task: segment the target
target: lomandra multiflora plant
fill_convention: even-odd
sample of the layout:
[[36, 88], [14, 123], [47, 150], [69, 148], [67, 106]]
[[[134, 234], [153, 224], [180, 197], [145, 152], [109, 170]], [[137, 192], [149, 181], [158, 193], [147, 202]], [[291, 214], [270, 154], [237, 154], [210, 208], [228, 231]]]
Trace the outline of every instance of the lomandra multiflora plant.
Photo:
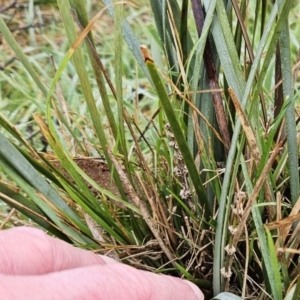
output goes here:
[[[222, 299], [297, 299], [300, 291], [299, 267], [299, 145], [297, 141], [297, 86], [299, 61], [297, 31], [299, 5], [297, 1], [225, 1], [221, 0], [199, 1], [143, 1], [137, 4], [125, 1], [105, 1], [90, 13], [84, 0], [58, 0], [52, 11], [59, 12], [64, 28], [54, 28], [69, 41], [64, 51], [49, 41], [50, 29], [42, 32], [58, 66], [45, 71], [33, 52], [24, 53], [16, 40], [5, 11], [0, 19], [0, 31], [17, 58], [18, 72], [25, 70], [24, 80], [16, 88], [24, 91], [31, 87], [31, 95], [26, 94], [26, 104], [17, 114], [23, 116], [43, 139], [44, 149], [27, 140], [22, 125], [16, 126], [11, 103], [6, 105], [6, 113], [1, 114], [0, 165], [3, 175], [0, 184], [0, 198], [51, 233], [78, 246], [104, 253], [136, 267], [180, 277], [193, 281], [211, 298]], [[10, 93], [12, 82], [2, 72], [3, 100], [13, 94], [18, 101], [18, 93]], [[151, 19], [148, 26], [134, 26], [140, 24], [138, 12], [149, 7], [145, 14]], [[98, 39], [104, 19], [113, 24], [113, 30]], [[28, 12], [36, 12], [37, 6], [29, 1]], [[14, 64], [3, 70], [16, 75]], [[42, 29], [35, 29], [31, 34], [39, 35]], [[146, 45], [141, 45], [141, 31]], [[136, 22], [128, 23], [133, 14]], [[72, 98], [68, 93], [68, 87], [72, 88]]]

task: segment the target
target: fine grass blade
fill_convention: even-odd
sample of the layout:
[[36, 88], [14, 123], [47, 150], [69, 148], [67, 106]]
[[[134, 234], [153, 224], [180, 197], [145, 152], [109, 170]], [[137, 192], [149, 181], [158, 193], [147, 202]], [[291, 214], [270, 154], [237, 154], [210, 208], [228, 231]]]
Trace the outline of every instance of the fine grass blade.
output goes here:
[[[72, 56], [77, 74], [78, 74], [84, 96], [89, 110], [96, 134], [101, 146], [102, 150], [110, 169], [112, 170], [112, 164], [106, 149], [106, 146], [109, 144], [106, 137], [102, 121], [101, 120], [101, 116], [98, 110], [95, 99], [92, 92], [91, 86], [86, 69], [86, 65], [84, 56], [80, 46], [85, 37], [87, 36], [96, 20], [101, 17], [107, 8], [103, 9], [96, 14], [77, 39], [77, 32], [76, 34], [75, 24], [71, 14], [71, 7], [68, 1], [58, 0], [58, 5], [63, 18], [63, 20], [70, 46], [72, 45], [69, 51], [65, 57], [53, 80], [48, 96], [47, 104], [52, 95], [55, 85], [62, 73], [66, 65]], [[113, 176], [122, 198], [127, 199], [117, 173], [113, 172]], [[50, 110], [48, 110], [48, 124], [52, 123]]]
[[0, 199], [6, 203], [10, 206], [16, 209], [43, 228], [55, 236], [63, 240], [70, 242], [69, 238], [65, 235], [62, 232], [55, 224], [53, 224], [47, 216], [36, 204], [25, 197], [18, 191], [15, 191], [12, 187], [8, 187], [7, 185], [0, 182]]
[[[282, 298], [281, 274], [277, 256], [277, 252], [274, 245], [273, 238], [268, 228], [266, 227], [265, 226], [266, 236], [267, 236], [268, 252], [270, 257], [270, 261], [272, 268], [273, 272], [273, 276], [272, 278], [268, 277], [269, 281], [269, 285], [272, 286], [272, 294], [275, 299], [281, 300]], [[271, 283], [270, 280], [275, 280]]]
[[194, 162], [192, 155], [185, 138], [183, 132], [182, 128], [176, 115], [163, 82], [154, 63], [148, 54], [144, 54], [145, 60], [147, 67], [156, 89], [158, 95], [163, 107], [169, 123], [175, 136], [177, 142], [182, 155], [189, 173], [190, 178], [194, 185], [198, 199], [200, 203], [204, 210], [204, 213], [207, 217], [211, 215], [210, 208], [202, 182], [197, 169]]
[[[123, 23], [123, 36], [129, 48], [132, 52], [135, 58], [142, 69], [144, 73], [151, 83], [151, 78], [147, 69], [146, 65], [145, 65], [143, 57], [140, 51], [140, 44], [139, 40], [135, 34], [126, 20], [124, 20]], [[114, 11], [113, 6], [112, 7], [113, 1], [111, 0], [102, 0], [102, 1], [108, 8], [109, 12], [112, 16], [114, 15]]]
[[40, 80], [38, 75], [34, 69], [32, 65], [24, 54], [20, 46], [16, 41], [6, 24], [1, 16], [0, 17], [0, 30], [2, 33], [4, 37], [16, 55], [23, 64], [27, 71], [31, 76], [34, 81], [40, 89], [45, 96], [47, 93], [45, 86]]
[[[64, 224], [61, 219], [57, 215], [57, 211], [48, 204], [51, 203], [70, 220], [74, 222], [85, 231], [89, 231], [87, 229], [81, 220], [61, 198], [53, 188], [46, 181], [32, 166], [18, 150], [0, 133], [0, 164], [3, 171], [18, 184], [19, 187], [26, 192], [39, 208], [60, 228], [73, 239], [81, 243], [85, 244], [88, 240], [70, 227]], [[36, 190], [46, 197], [43, 199], [36, 194]], [[44, 202], [45, 199], [49, 201], [49, 203]]]
[[242, 298], [235, 295], [231, 293], [227, 292], [223, 292], [221, 293], [220, 293], [215, 297], [211, 300], [242, 300]]
[[[300, 194], [300, 186], [299, 171], [299, 167], [296, 162], [298, 161], [299, 151], [297, 143], [297, 134], [295, 118], [294, 119], [295, 111], [295, 105], [294, 103], [288, 107], [286, 111], [286, 129], [287, 135], [288, 157], [288, 161], [290, 176], [291, 202], [295, 204]], [[280, 37], [279, 41], [281, 57], [283, 58], [281, 61], [282, 82], [283, 88], [283, 94], [284, 98], [288, 98], [293, 99], [294, 89], [291, 57], [290, 40], [288, 19], [289, 11], [292, 5], [292, 1], [287, 1], [279, 0], [277, 5], [280, 10], [284, 3], [288, 2], [290, 5], [286, 5], [286, 16], [284, 19]]]

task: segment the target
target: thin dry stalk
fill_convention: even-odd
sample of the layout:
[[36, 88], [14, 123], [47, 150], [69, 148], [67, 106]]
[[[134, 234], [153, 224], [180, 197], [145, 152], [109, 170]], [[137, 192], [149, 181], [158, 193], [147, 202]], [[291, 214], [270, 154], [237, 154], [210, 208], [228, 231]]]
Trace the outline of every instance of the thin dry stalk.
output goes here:
[[153, 234], [160, 246], [163, 251], [168, 258], [170, 262], [174, 265], [174, 261], [176, 258], [174, 254], [170, 250], [161, 237], [160, 232], [157, 228], [157, 224], [154, 223], [149, 211], [144, 202], [143, 202], [135, 191], [130, 182], [119, 163], [114, 156], [109, 148], [107, 146], [107, 151], [110, 158], [120, 177], [120, 179], [123, 185], [124, 190], [128, 196], [128, 197], [133, 204], [139, 209], [144, 220]]
[[[255, 135], [250, 125], [239, 101], [232, 88], [229, 88], [228, 91], [229, 93], [236, 110], [237, 116], [238, 116], [245, 134], [246, 138], [248, 142], [251, 153], [255, 163], [256, 167], [258, 167], [261, 159], [261, 155], [260, 150], [256, 141]], [[267, 183], [264, 190], [266, 199], [267, 202], [271, 202], [272, 198], [272, 192], [269, 184]], [[270, 206], [266, 209], [268, 209], [269, 219], [273, 219], [273, 218], [275, 214], [274, 209]]]
[[[100, 244], [106, 242], [105, 235], [103, 232], [103, 230], [91, 216], [86, 213], [84, 213], [84, 217], [89, 228], [90, 229], [94, 239]], [[116, 251], [113, 250], [109, 252], [106, 255], [120, 262], [121, 261], [118, 256], [116, 252]]]
[[268, 174], [282, 146], [281, 142], [280, 144], [276, 144], [272, 153], [266, 164], [266, 165], [258, 179], [255, 185], [247, 203], [240, 221], [237, 227], [237, 230], [234, 236], [233, 241], [233, 246], [236, 246], [243, 231], [243, 229], [246, 224], [246, 222], [248, 218], [254, 203], [264, 183], [268, 176]]
[[[175, 248], [176, 242], [175, 237], [169, 225], [165, 212], [165, 208], [156, 191], [151, 174], [150, 170], [140, 149], [138, 141], [131, 126], [128, 121], [128, 127], [135, 144], [136, 153], [139, 157], [139, 161], [142, 165], [145, 174], [147, 178], [147, 186], [144, 185], [139, 177], [138, 177], [140, 184], [143, 189], [146, 196], [152, 208], [153, 213], [157, 215], [157, 220], [159, 220], [168, 231], [168, 237], [171, 241], [171, 243]], [[126, 115], [126, 119], [128, 114], [123, 114]], [[167, 238], [167, 234], [165, 237]]]
[[14, 208], [7, 214], [7, 215], [3, 221], [1, 222], [0, 226], [0, 230], [2, 230], [7, 223], [10, 222], [13, 216], [16, 211]]

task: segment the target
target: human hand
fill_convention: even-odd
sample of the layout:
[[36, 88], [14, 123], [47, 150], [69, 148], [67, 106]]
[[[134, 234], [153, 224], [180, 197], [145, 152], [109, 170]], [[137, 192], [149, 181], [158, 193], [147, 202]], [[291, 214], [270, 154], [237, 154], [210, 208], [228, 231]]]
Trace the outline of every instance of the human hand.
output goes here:
[[16, 300], [23, 299], [60, 299], [89, 299], [131, 299], [170, 299], [175, 300], [194, 299], [203, 300], [204, 296], [196, 286], [189, 282], [171, 276], [159, 275], [137, 269], [118, 262], [108, 257], [97, 255], [91, 252], [76, 248], [58, 239], [52, 238], [40, 230], [28, 227], [18, 227], [12, 229], [0, 231], [0, 291], [1, 299], [12, 299]]

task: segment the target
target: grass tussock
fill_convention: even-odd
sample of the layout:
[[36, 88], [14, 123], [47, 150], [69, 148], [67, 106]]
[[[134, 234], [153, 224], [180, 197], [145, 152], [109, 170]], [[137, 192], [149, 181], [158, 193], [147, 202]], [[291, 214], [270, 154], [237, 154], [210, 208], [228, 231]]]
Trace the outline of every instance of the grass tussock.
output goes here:
[[153, 0], [136, 3], [124, 1], [59, 1], [30, 1], [6, 1], [0, 12], [1, 45], [0, 82], [0, 198], [6, 205], [1, 205], [1, 228], [23, 224], [36, 224], [58, 237], [78, 246], [107, 255], [138, 268], [185, 278], [195, 283], [211, 298], [225, 299], [227, 292], [249, 299], [298, 299], [300, 287], [299, 270], [299, 127], [299, 94], [298, 90], [299, 46], [297, 41], [299, 4], [295, 1], [275, 1], [272, 5], [264, 1], [159, 1]]

